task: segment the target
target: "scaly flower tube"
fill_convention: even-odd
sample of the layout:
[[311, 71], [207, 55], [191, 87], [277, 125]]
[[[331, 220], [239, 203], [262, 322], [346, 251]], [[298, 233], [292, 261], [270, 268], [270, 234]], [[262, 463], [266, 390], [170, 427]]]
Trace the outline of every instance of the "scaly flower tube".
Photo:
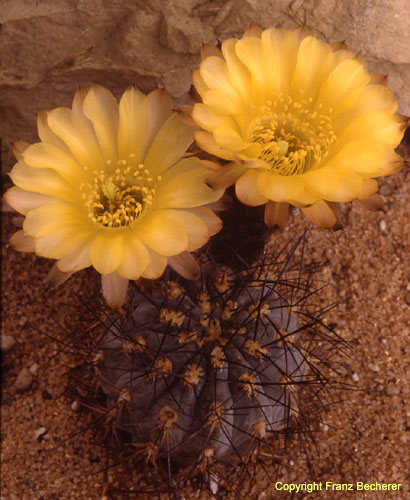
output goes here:
[[14, 148], [18, 161], [9, 174], [15, 185], [4, 194], [6, 202], [25, 216], [23, 228], [12, 236], [11, 245], [19, 251], [33, 251], [40, 256], [58, 260], [48, 278], [54, 285], [62, 282], [73, 273], [92, 265], [102, 276], [102, 289], [108, 305], [119, 308], [125, 300], [128, 281], [142, 277], [152, 279], [160, 277], [168, 263], [187, 278], [198, 278], [200, 268], [190, 252], [203, 246], [221, 227], [221, 221], [207, 205], [217, 201], [224, 191], [213, 191], [205, 182], [205, 178], [216, 168], [215, 164], [184, 155], [193, 140], [193, 129], [173, 108], [172, 100], [164, 90], [159, 89], [146, 96], [134, 88], [126, 91], [118, 104], [113, 95], [105, 88], [95, 85], [90, 90], [80, 89], [74, 97], [72, 109], [60, 108], [38, 114], [38, 129], [41, 142], [32, 145], [17, 143]]
[[265, 204], [265, 222], [271, 226], [277, 224], [283, 227], [286, 221], [289, 204], [300, 207], [311, 221], [323, 227], [332, 227], [337, 220], [329, 202], [346, 202], [358, 199], [368, 199], [368, 206], [377, 204], [377, 182], [374, 178], [396, 172], [402, 165], [402, 159], [393, 151], [401, 140], [408, 120], [395, 113], [397, 103], [391, 92], [386, 88], [384, 76], [368, 73], [365, 64], [357, 54], [347, 49], [343, 43], [330, 45], [317, 39], [302, 29], [291, 31], [283, 29], [269, 29], [265, 30], [252, 26], [241, 40], [231, 39], [223, 41], [221, 49], [204, 45], [202, 62], [193, 75], [195, 86], [203, 101], [194, 106], [193, 119], [203, 129], [195, 133], [196, 141], [205, 151], [232, 162], [210, 176], [208, 180], [214, 187], [221, 188], [236, 183], [236, 195], [244, 204], [256, 206]]

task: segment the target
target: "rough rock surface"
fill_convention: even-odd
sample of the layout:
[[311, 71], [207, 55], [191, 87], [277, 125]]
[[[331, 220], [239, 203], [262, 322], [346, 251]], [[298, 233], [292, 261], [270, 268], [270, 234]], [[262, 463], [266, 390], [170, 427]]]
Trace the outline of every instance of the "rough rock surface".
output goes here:
[[330, 41], [345, 40], [350, 47], [361, 52], [368, 62], [371, 70], [389, 74], [389, 84], [400, 100], [400, 112], [410, 114], [410, 88], [404, 83], [410, 79], [410, 17], [408, 13], [408, 0], [339, 1], [332, 0], [172, 0], [165, 2], [158, 0], [58, 0], [44, 0], [37, 2], [30, 0], [3, 0], [0, 4], [0, 22], [2, 26], [0, 37], [0, 135], [3, 139], [3, 172], [9, 170], [14, 161], [10, 151], [10, 142], [21, 139], [32, 141], [36, 140], [35, 114], [38, 110], [69, 105], [77, 87], [98, 83], [108, 87], [118, 95], [132, 84], [147, 92], [158, 86], [165, 86], [174, 98], [181, 99], [190, 88], [190, 73], [198, 65], [201, 42], [214, 43], [230, 36], [240, 36], [251, 22], [266, 28], [272, 26], [292, 28], [303, 24], [317, 35]]

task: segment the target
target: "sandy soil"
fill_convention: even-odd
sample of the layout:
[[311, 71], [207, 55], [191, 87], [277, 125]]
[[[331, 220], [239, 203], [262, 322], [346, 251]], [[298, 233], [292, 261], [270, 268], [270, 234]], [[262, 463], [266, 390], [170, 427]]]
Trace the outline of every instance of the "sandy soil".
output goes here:
[[[300, 213], [294, 213], [286, 231], [272, 233], [272, 245], [280, 245], [309, 226], [306, 252], [308, 261], [328, 263], [319, 276], [330, 284], [322, 294], [324, 304], [343, 299], [343, 303], [328, 314], [328, 321], [337, 324], [337, 332], [355, 346], [350, 356], [341, 360], [342, 380], [352, 388], [335, 396], [340, 402], [329, 407], [321, 431], [315, 434], [317, 451], [312, 450], [309, 468], [296, 443], [289, 446], [282, 470], [270, 479], [259, 470], [245, 498], [307, 498], [408, 499], [409, 443], [409, 413], [410, 251], [410, 176], [408, 163], [403, 171], [379, 182], [389, 211], [374, 213], [366, 210], [357, 203], [346, 205], [342, 211], [344, 231], [332, 232], [310, 227]], [[66, 326], [72, 322], [73, 308], [68, 305], [84, 299], [92, 292], [95, 275], [90, 271], [80, 273], [56, 290], [48, 290], [42, 282], [52, 263], [31, 255], [15, 253], [7, 244], [9, 235], [14, 231], [11, 214], [4, 214], [2, 232], [2, 331], [16, 340], [14, 347], [3, 355], [2, 428], [2, 477], [1, 500], [101, 499], [106, 490], [109, 499], [123, 498], [119, 490], [133, 487], [133, 481], [140, 479], [138, 468], [131, 475], [122, 465], [105, 472], [106, 454], [87, 427], [91, 419], [83, 412], [77, 412], [72, 397], [65, 393], [68, 381], [65, 373], [74, 360], [61, 351], [61, 343], [67, 336]], [[325, 481], [336, 483], [401, 483], [400, 492], [361, 492], [325, 491]], [[289, 483], [322, 482], [322, 490], [314, 493], [282, 494], [274, 489], [274, 479]], [[35, 373], [28, 390], [18, 391], [15, 385], [16, 377], [24, 367]], [[180, 498], [200, 498], [193, 485], [187, 484], [180, 492]], [[401, 151], [410, 159], [410, 147]], [[124, 498], [144, 498], [140, 495], [125, 495]]]

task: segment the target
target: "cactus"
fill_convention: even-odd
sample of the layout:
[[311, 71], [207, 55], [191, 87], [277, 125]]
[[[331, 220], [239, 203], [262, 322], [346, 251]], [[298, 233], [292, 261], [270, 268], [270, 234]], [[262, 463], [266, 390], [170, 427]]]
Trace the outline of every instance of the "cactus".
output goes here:
[[[79, 369], [80, 379], [97, 384], [104, 393], [105, 410], [100, 407], [112, 446], [114, 437], [144, 461], [160, 467], [164, 459], [200, 474], [208, 470], [208, 486], [210, 485], [209, 466], [216, 463], [240, 464], [247, 469], [251, 458], [257, 457], [262, 444], [270, 443], [270, 438], [286, 435], [296, 422], [300, 430], [308, 426], [312, 408], [307, 408], [324, 388], [328, 389], [332, 384], [321, 374], [320, 365], [327, 364], [328, 351], [340, 342], [321, 321], [322, 310], [311, 311], [310, 299], [314, 292], [309, 272], [303, 274], [300, 259], [294, 256], [299, 241], [273, 256], [265, 255], [255, 266], [239, 271], [217, 264], [207, 257], [202, 258], [202, 279], [195, 282], [184, 280], [171, 271], [160, 281], [134, 287], [126, 311], [115, 316], [111, 312], [103, 322], [103, 331], [88, 350], [87, 359], [92, 355], [92, 370]], [[89, 394], [83, 399], [90, 406]]]

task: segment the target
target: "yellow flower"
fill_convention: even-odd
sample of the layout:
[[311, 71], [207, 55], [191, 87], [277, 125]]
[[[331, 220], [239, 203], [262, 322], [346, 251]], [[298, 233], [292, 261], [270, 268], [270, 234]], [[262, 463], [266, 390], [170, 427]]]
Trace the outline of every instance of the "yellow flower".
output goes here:
[[265, 221], [270, 225], [283, 225], [289, 204], [300, 207], [309, 219], [325, 227], [331, 227], [337, 221], [327, 202], [343, 202], [371, 197], [379, 187], [373, 178], [397, 171], [402, 165], [402, 160], [394, 151], [403, 135], [407, 120], [395, 113], [397, 105], [393, 95], [385, 86], [385, 77], [369, 74], [362, 59], [345, 47], [343, 43], [330, 45], [319, 40], [302, 30], [268, 29], [264, 31], [252, 26], [241, 40], [229, 39], [222, 43], [221, 50], [205, 45], [200, 69], [193, 73], [194, 84], [203, 101], [194, 106], [193, 119], [203, 129], [195, 133], [196, 141], [205, 151], [232, 162], [208, 178], [214, 187], [226, 187], [236, 182], [236, 195], [243, 203], [253, 206], [265, 204]]
[[216, 166], [210, 162], [203, 162], [192, 156], [182, 157], [193, 140], [193, 129], [173, 110], [172, 100], [164, 90], [157, 90], [146, 96], [135, 89], [126, 90], [119, 103], [106, 88], [95, 85], [90, 90], [80, 89], [74, 97], [72, 109], [60, 108], [38, 114], [38, 129], [41, 142], [31, 145], [18, 143], [15, 148], [18, 162], [9, 174], [15, 185], [5, 195], [6, 202], [25, 216], [23, 229], [12, 236], [11, 244], [20, 251], [33, 251], [40, 256], [58, 260], [49, 277], [54, 283], [63, 281], [65, 276], [92, 265], [102, 276], [103, 293], [111, 306], [118, 307], [124, 302], [128, 281], [143, 277], [151, 279], [159, 278], [168, 263], [186, 277], [196, 278], [200, 268], [189, 252], [202, 247], [221, 227], [221, 221], [206, 205], [218, 201], [223, 191], [213, 191], [204, 181]]

